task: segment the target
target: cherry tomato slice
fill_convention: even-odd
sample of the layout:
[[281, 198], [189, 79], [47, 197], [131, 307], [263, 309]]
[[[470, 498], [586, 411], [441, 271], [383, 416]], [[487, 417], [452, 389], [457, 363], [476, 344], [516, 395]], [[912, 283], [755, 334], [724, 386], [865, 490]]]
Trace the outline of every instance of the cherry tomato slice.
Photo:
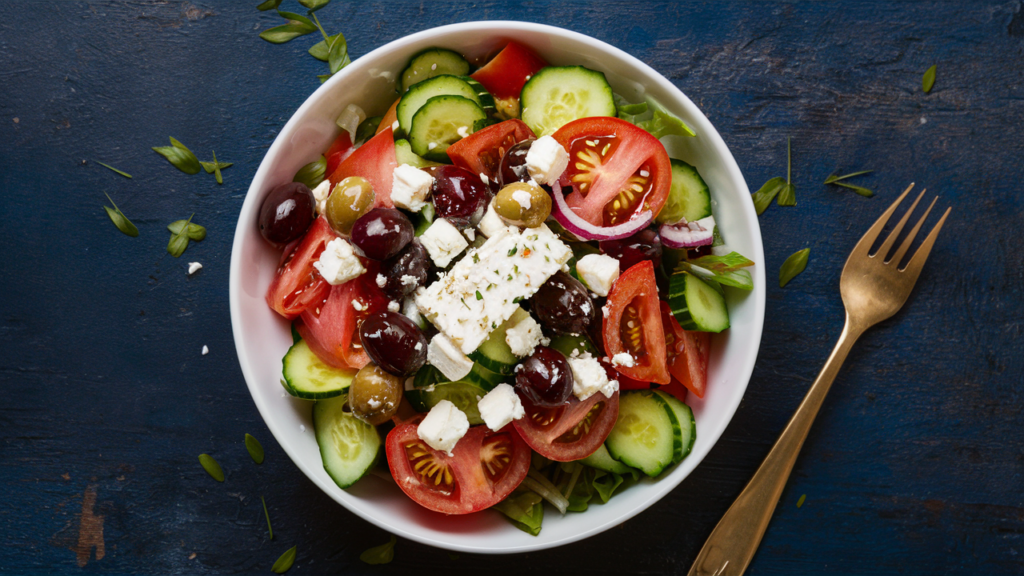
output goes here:
[[518, 99], [523, 86], [530, 77], [548, 64], [545, 60], [528, 48], [516, 42], [509, 42], [507, 46], [485, 65], [470, 76], [482, 84], [496, 99]]
[[617, 371], [637, 381], [669, 384], [670, 377], [667, 367], [667, 352], [653, 263], [649, 261], [643, 261], [627, 269], [612, 286], [604, 309], [603, 332], [606, 354], [610, 358], [619, 353], [629, 353], [635, 362], [632, 367], [621, 365], [616, 366]]
[[568, 167], [561, 181], [563, 187], [571, 185], [574, 190], [566, 196], [566, 202], [580, 217], [597, 226], [611, 226], [631, 220], [650, 209], [656, 217], [666, 203], [671, 185], [671, 164], [664, 146], [648, 132], [625, 121], [614, 117], [592, 117], [575, 120], [562, 127], [552, 135], [568, 151], [570, 158]]
[[324, 217], [318, 217], [298, 243], [289, 245], [273, 280], [267, 291], [265, 298], [269, 307], [286, 318], [293, 319], [305, 310], [326, 298], [331, 287], [313, 266], [328, 243], [336, 237]]
[[376, 135], [358, 148], [342, 162], [338, 166], [329, 176], [332, 187], [345, 178], [352, 176], [359, 176], [369, 181], [375, 194], [375, 200], [374, 207], [382, 207], [393, 208], [393, 204], [390, 198], [394, 170], [397, 164], [392, 128], [388, 126], [385, 130]]
[[394, 129], [394, 124], [397, 120], [397, 106], [400, 100], [400, 99], [394, 102], [385, 114], [377, 128], [375, 134], [379, 134], [388, 128]]
[[455, 165], [464, 168], [477, 175], [484, 174], [492, 182], [497, 182], [499, 164], [506, 151], [517, 143], [537, 137], [523, 121], [516, 119], [510, 119], [476, 132], [448, 146], [447, 153]]
[[552, 408], [543, 408], [524, 402], [525, 416], [514, 422], [515, 428], [530, 447], [539, 454], [552, 460], [565, 462], [582, 459], [594, 453], [603, 443], [614, 426], [618, 413], [619, 392], [615, 392], [609, 399], [599, 392], [582, 401], [572, 395], [566, 404]]
[[707, 373], [709, 358], [711, 334], [707, 332], [687, 331], [682, 329], [672, 313], [669, 305], [661, 300], [660, 306], [665, 335], [668, 369], [672, 377], [672, 385], [678, 384], [690, 390], [699, 398], [703, 398], [706, 389]]
[[341, 162], [354, 152], [354, 148], [349, 134], [347, 130], [343, 130], [324, 154], [326, 161], [326, 166], [325, 173], [329, 175], [333, 173]]

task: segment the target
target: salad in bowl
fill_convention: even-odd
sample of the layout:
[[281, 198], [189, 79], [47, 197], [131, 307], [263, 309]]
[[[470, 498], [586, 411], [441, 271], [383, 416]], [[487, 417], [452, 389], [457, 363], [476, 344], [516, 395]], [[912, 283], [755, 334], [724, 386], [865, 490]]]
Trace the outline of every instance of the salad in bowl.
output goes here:
[[[625, 62], [649, 78], [654, 72], [607, 45], [567, 31], [531, 24], [471, 23], [427, 31], [370, 53], [360, 73], [372, 79], [359, 92], [332, 78], [293, 118], [265, 159], [242, 210], [232, 263], [232, 314], [243, 370], [263, 415], [294, 461], [342, 504], [386, 528], [431, 544], [481, 552], [524, 550], [571, 541], [628, 518], [675, 486], [707, 451], [731, 417], [751, 371], [763, 318], [763, 275], [754, 264], [763, 259], [755, 222], [741, 175], [707, 119], [672, 109], [682, 94], [621, 73]], [[291, 166], [267, 165], [290, 145]], [[243, 267], [252, 267], [246, 287], [235, 293]], [[300, 423], [297, 433], [277, 430], [287, 419]], [[344, 71], [352, 83], [363, 58]], [[252, 332], [269, 326], [276, 336]]]

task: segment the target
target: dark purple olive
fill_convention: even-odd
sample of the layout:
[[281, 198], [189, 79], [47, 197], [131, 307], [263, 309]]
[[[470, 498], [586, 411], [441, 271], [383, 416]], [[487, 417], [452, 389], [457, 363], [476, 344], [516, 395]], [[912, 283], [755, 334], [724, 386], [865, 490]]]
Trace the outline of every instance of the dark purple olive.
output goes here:
[[531, 299], [531, 310], [537, 317], [541, 325], [555, 334], [584, 334], [596, 316], [596, 309], [584, 285], [565, 272], [559, 271], [548, 279]]
[[444, 218], [460, 229], [464, 229], [478, 222], [483, 215], [491, 198], [490, 190], [476, 174], [457, 166], [440, 166], [429, 171], [435, 177], [432, 189], [432, 200], [438, 217]]
[[427, 252], [420, 242], [413, 240], [399, 254], [383, 262], [380, 267], [380, 274], [384, 276], [386, 282], [382, 288], [386, 296], [392, 300], [399, 301], [427, 283], [431, 261]]
[[617, 259], [620, 263], [620, 269], [623, 273], [635, 264], [645, 260], [652, 260], [656, 268], [661, 266], [662, 247], [660, 238], [654, 229], [647, 228], [625, 239], [604, 241], [599, 243], [601, 252]]
[[422, 331], [407, 317], [396, 312], [384, 311], [372, 314], [363, 321], [359, 329], [360, 339], [364, 349], [374, 363], [385, 371], [398, 376], [408, 377], [418, 371], [426, 362], [428, 342]]
[[525, 140], [514, 145], [504, 154], [499, 164], [498, 175], [501, 187], [503, 187], [515, 182], [528, 182], [532, 180], [526, 165], [526, 159], [528, 152], [534, 141], [533, 139]]
[[574, 380], [570, 365], [563, 354], [551, 348], [539, 347], [515, 369], [515, 388], [521, 399], [538, 407], [555, 407], [565, 403], [572, 393]]
[[263, 202], [259, 215], [258, 224], [261, 233], [265, 240], [276, 247], [282, 247], [303, 235], [315, 218], [315, 200], [311, 190], [303, 183], [291, 182], [275, 187]]
[[410, 220], [398, 209], [375, 208], [358, 219], [352, 227], [351, 236], [352, 243], [361, 250], [368, 258], [379, 261], [386, 260], [396, 255], [414, 239], [414, 228]]

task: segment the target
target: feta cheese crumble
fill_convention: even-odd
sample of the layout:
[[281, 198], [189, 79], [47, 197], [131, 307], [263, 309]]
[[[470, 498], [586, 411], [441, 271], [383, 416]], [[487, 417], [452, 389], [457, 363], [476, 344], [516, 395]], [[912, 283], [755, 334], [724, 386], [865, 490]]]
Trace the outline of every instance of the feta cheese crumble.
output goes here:
[[568, 152], [551, 136], [543, 136], [534, 142], [527, 153], [526, 164], [528, 172], [534, 180], [541, 184], [552, 185], [564, 172], [568, 166], [569, 158]]
[[469, 127], [467, 126], [462, 126], [457, 129], [457, 133], [460, 137], [465, 138], [469, 135], [469, 131], [468, 133]]
[[199, 270], [203, 268], [202, 264], [198, 262], [189, 262], [188, 267], [188, 275], [192, 275]]
[[387, 281], [387, 278], [382, 274], [378, 274], [375, 280], [378, 287], [383, 289], [386, 285]]
[[209, 353], [209, 349], [207, 345], [203, 345], [201, 352], [201, 355], [206, 355]]
[[390, 301], [387, 308], [389, 312], [397, 313], [401, 310], [401, 305], [396, 301]]
[[577, 262], [576, 269], [580, 279], [591, 291], [600, 296], [607, 296], [612, 286], [620, 274], [619, 261], [611, 256], [600, 254], [588, 254]]
[[336, 238], [327, 244], [323, 252], [314, 266], [328, 283], [332, 285], [339, 285], [357, 277], [363, 273], [365, 269], [359, 259], [353, 251], [351, 244], [340, 238]]
[[472, 368], [474, 363], [445, 335], [439, 333], [432, 338], [428, 346], [427, 357], [427, 362], [440, 370], [445, 377], [454, 382], [459, 380], [466, 376]]
[[[507, 328], [505, 340], [514, 355], [524, 357], [532, 354], [537, 345], [539, 345], [543, 336], [540, 325], [529, 314], [524, 311], [522, 319], [514, 325]], [[518, 312], [513, 314], [510, 322], [516, 318]]]
[[417, 213], [426, 205], [425, 201], [430, 192], [434, 179], [429, 173], [407, 164], [403, 164], [394, 168], [391, 198], [396, 207], [403, 208]]
[[441, 400], [430, 411], [417, 427], [417, 436], [434, 449], [446, 452], [450, 457], [458, 441], [465, 435], [469, 428], [468, 417], [449, 400]]
[[492, 201], [478, 225], [479, 231], [486, 237], [491, 237], [508, 227], [496, 212]]
[[614, 366], [618, 366], [633, 367], [635, 364], [634, 358], [627, 352], [622, 352], [614, 355], [611, 359], [611, 364]]
[[573, 390], [574, 395], [580, 400], [585, 400], [594, 394], [600, 392], [609, 398], [619, 387], [618, 380], [609, 380], [603, 366], [588, 352], [568, 359], [574, 377]]
[[312, 189], [315, 201], [315, 206], [317, 213], [322, 214], [326, 213], [326, 202], [331, 192], [331, 184], [329, 180], [326, 179]]
[[513, 421], [525, 417], [525, 410], [513, 387], [505, 383], [501, 383], [479, 400], [477, 406], [482, 420], [492, 431], [498, 431]]
[[455, 257], [466, 249], [469, 244], [457, 228], [444, 219], [436, 219], [420, 237], [419, 239], [433, 261], [441, 269], [447, 267]]

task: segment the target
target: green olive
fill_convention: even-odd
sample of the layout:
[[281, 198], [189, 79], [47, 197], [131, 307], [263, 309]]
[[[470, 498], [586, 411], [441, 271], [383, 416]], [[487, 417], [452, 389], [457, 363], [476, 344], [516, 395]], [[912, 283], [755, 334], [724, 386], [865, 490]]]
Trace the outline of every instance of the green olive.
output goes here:
[[350, 386], [349, 393], [349, 402], [353, 415], [373, 425], [378, 425], [387, 421], [397, 412], [404, 393], [404, 378], [393, 375], [371, 363], [359, 370]]
[[551, 212], [552, 204], [551, 198], [545, 190], [539, 186], [531, 183], [517, 182], [508, 185], [501, 189], [494, 200], [494, 208], [496, 212], [507, 224], [530, 227], [538, 227], [547, 219]]
[[343, 235], [349, 235], [356, 220], [371, 209], [375, 200], [375, 194], [370, 183], [366, 179], [359, 177], [348, 177], [338, 183], [333, 189], [326, 202], [326, 215], [331, 228], [337, 233]]

